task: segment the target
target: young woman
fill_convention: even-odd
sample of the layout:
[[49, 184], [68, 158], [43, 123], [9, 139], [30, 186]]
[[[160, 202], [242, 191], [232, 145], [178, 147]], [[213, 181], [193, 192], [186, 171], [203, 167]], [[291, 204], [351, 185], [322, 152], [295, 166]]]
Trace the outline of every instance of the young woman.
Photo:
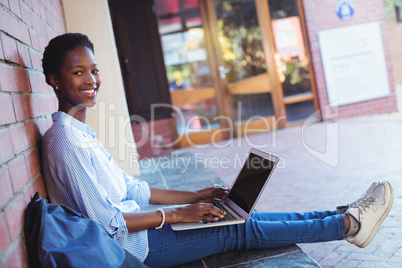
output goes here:
[[[59, 111], [53, 114], [53, 124], [43, 137], [43, 165], [45, 182], [51, 202], [64, 204], [86, 215], [96, 221], [126, 249], [150, 267], [168, 267], [198, 259], [221, 251], [273, 248], [292, 244], [328, 241], [344, 239], [360, 247], [365, 247], [370, 243], [391, 208], [393, 200], [393, 190], [388, 182], [374, 182], [364, 195], [356, 201], [337, 211], [331, 211], [300, 213], [253, 213], [252, 217], [244, 224], [177, 232], [172, 231], [169, 224], [179, 222], [218, 221], [225, 213], [210, 203], [216, 199], [224, 199], [228, 193], [228, 189], [224, 187], [211, 187], [194, 192], [166, 190], [149, 187], [147, 183], [131, 176], [120, 169], [95, 137], [95, 133], [85, 122], [87, 108], [94, 106], [101, 82], [99, 71], [94, 55], [93, 45], [86, 35], [69, 33], [53, 38], [45, 50], [43, 58], [43, 68], [47, 83], [53, 87], [59, 100]], [[184, 207], [146, 212], [140, 212], [140, 207], [150, 204], [193, 204]]]

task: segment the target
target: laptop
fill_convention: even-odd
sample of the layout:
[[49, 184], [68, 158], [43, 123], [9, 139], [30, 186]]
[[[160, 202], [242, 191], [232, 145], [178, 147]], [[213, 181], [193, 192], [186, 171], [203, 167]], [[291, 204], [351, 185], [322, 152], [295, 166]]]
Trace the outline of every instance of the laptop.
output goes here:
[[209, 222], [205, 223], [201, 221], [194, 223], [177, 223], [171, 224], [171, 228], [175, 231], [187, 230], [243, 223], [247, 221], [252, 213], [257, 203], [276, 167], [280, 158], [253, 148], [249, 152], [243, 165], [230, 189], [230, 191], [226, 199], [220, 202], [215, 203], [213, 204], [226, 212], [225, 218], [221, 219], [217, 222]]

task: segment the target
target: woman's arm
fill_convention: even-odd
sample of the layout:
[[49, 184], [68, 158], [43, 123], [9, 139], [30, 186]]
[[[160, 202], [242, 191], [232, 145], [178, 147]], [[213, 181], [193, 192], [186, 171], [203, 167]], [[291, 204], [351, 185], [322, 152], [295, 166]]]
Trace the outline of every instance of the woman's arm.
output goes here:
[[228, 194], [228, 188], [223, 186], [215, 185], [210, 187], [200, 190], [192, 192], [190, 191], [185, 191], [171, 190], [161, 189], [150, 187], [151, 194], [150, 201], [151, 204], [164, 204], [162, 205], [171, 204], [193, 204], [199, 202], [206, 202], [204, 203], [213, 202], [219, 200], [224, 200]]
[[[217, 221], [225, 216], [225, 212], [215, 207], [209, 203], [198, 203], [187, 206], [167, 209], [164, 210], [165, 214], [165, 220], [164, 224], [167, 224], [179, 222], [189, 222], [208, 221], [212, 222]], [[135, 232], [156, 227], [160, 225], [162, 221], [162, 214], [158, 210], [153, 212], [137, 213], [123, 213], [124, 220], [126, 221], [126, 225], [129, 232]]]
[[149, 202], [152, 204], [159, 204], [163, 205], [176, 204], [191, 204], [195, 203], [199, 201], [199, 198], [196, 192], [187, 191], [169, 190], [150, 187], [151, 195]]
[[[170, 204], [193, 204], [188, 206], [165, 209], [165, 224], [180, 222], [216, 221], [224, 217], [225, 212], [208, 203], [217, 200], [224, 200], [228, 194], [228, 188], [219, 185], [215, 185], [195, 192], [189, 191], [167, 190], [150, 187], [151, 194], [150, 203], [163, 205]], [[162, 221], [162, 214], [158, 211], [153, 212], [137, 213], [123, 213], [124, 218], [129, 232], [134, 232], [156, 227], [160, 225]]]

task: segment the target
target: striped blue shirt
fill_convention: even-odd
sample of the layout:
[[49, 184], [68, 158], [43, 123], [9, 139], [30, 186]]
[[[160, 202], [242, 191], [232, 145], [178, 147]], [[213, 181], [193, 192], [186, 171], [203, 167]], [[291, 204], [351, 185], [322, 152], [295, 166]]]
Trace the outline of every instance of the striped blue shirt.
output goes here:
[[148, 184], [129, 175], [120, 169], [110, 155], [95, 137], [95, 132], [87, 125], [62, 112], [55, 112], [53, 116], [53, 124], [43, 137], [43, 173], [50, 200], [53, 204], [64, 204], [85, 215], [102, 225], [106, 231], [116, 239], [120, 245], [143, 262], [148, 254], [148, 244], [147, 231], [129, 233], [122, 213], [135, 213], [140, 211], [140, 206], [149, 205], [150, 191]]

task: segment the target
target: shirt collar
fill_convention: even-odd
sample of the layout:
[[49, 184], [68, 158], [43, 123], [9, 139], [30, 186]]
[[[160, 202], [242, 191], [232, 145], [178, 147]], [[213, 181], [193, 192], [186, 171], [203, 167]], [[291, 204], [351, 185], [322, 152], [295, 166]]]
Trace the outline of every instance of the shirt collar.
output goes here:
[[65, 125], [71, 126], [78, 130], [88, 134], [95, 138], [96, 134], [89, 125], [88, 125], [61, 111], [58, 111], [52, 114], [53, 123], [57, 123], [58, 122]]

